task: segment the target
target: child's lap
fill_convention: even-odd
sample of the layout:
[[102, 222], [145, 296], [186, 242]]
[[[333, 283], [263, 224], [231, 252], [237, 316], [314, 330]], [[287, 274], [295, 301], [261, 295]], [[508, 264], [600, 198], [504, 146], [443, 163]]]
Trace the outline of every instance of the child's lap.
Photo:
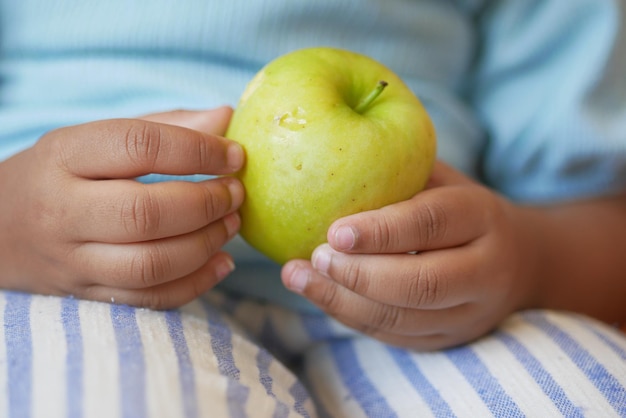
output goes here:
[[225, 298], [216, 294], [206, 300], [198, 300], [178, 310], [161, 312], [79, 300], [0, 292], [0, 314], [5, 328], [0, 335], [0, 416], [18, 417], [93, 416], [171, 417], [274, 416], [315, 416], [313, 398], [320, 416], [464, 416], [507, 415], [626, 416], [626, 337], [609, 327], [583, 317], [536, 310], [512, 316], [498, 331], [469, 345], [438, 352], [414, 353], [390, 347], [359, 335], [318, 314], [299, 314], [276, 307]]

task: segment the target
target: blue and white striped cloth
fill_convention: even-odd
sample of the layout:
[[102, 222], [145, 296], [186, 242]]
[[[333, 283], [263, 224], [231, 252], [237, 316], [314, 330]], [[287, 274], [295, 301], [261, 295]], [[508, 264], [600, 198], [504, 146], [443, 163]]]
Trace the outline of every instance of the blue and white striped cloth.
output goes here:
[[468, 345], [438, 352], [416, 353], [390, 347], [355, 333], [320, 314], [299, 314], [278, 307], [230, 299], [216, 293], [176, 310], [162, 312], [73, 299], [5, 292], [0, 293], [0, 317], [4, 327], [0, 337], [0, 417], [20, 418], [91, 417], [343, 417], [552, 417], [626, 417], [626, 337], [610, 327], [583, 317], [555, 312], [531, 311], [512, 316], [494, 333]]

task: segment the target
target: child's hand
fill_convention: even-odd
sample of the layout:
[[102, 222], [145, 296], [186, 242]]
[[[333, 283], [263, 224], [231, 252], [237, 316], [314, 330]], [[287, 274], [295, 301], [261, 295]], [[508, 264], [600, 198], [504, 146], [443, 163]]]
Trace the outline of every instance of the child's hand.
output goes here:
[[240, 221], [236, 212], [243, 199], [244, 190], [238, 180], [228, 177], [197, 183], [178, 181], [145, 185], [132, 179], [150, 173], [175, 174], [231, 174], [241, 168], [244, 156], [240, 146], [219, 136], [225, 132], [232, 111], [228, 107], [206, 112], [172, 112], [148, 116], [144, 118], [101, 121], [56, 130], [47, 134], [33, 147], [0, 164], [0, 287], [47, 294], [72, 295], [82, 298], [160, 308], [174, 307], [185, 303], [213, 286], [232, 270], [232, 258], [219, 249], [238, 231]]
[[311, 262], [295, 259], [284, 266], [282, 276], [286, 287], [305, 296], [322, 309], [346, 325], [390, 344], [418, 349], [433, 349], [465, 342], [483, 334], [499, 323], [505, 316], [527, 304], [534, 284], [526, 282], [537, 260], [534, 247], [520, 219], [521, 210], [494, 193], [441, 163], [436, 168], [428, 188], [410, 200], [376, 210], [345, 217], [335, 222], [328, 231], [328, 242], [315, 250]]

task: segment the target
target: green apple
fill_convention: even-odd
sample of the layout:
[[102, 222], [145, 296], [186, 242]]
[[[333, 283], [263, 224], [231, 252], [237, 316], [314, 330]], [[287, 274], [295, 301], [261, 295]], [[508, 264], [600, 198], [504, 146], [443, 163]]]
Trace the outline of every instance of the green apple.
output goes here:
[[267, 64], [248, 84], [233, 115], [226, 136], [240, 143], [246, 152], [246, 164], [238, 175], [246, 190], [246, 198], [240, 210], [242, 221], [240, 234], [251, 245], [278, 263], [295, 258], [309, 258], [314, 248], [326, 241], [327, 230], [333, 221], [344, 216], [381, 207], [410, 198], [424, 188], [435, 160], [436, 144], [434, 128], [420, 101], [400, 78], [382, 64], [366, 56], [341, 49], [320, 47], [298, 50], [284, 55]]

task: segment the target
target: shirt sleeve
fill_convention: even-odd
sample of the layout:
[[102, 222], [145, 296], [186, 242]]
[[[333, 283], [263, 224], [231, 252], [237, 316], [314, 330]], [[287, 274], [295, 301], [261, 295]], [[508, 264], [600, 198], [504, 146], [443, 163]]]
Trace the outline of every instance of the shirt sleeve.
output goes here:
[[545, 0], [505, 1], [490, 2], [479, 19], [483, 48], [478, 59], [472, 97], [473, 104], [489, 136], [483, 163], [483, 176], [490, 185], [517, 201], [533, 203], [545, 203], [615, 193], [626, 189], [626, 3], [621, 0]]

